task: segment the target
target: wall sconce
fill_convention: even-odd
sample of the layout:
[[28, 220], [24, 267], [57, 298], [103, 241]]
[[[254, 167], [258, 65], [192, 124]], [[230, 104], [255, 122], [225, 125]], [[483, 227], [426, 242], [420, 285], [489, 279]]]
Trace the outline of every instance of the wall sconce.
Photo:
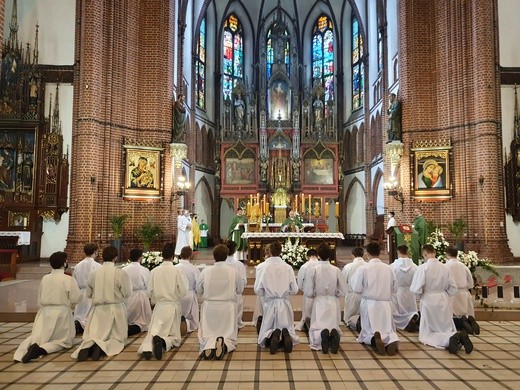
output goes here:
[[398, 185], [398, 180], [394, 177], [390, 177], [389, 181], [384, 183], [383, 186], [385, 190], [387, 190], [388, 195], [392, 196], [393, 198], [401, 204], [401, 211], [405, 210], [404, 209], [404, 201], [405, 201], [403, 192], [402, 188]]
[[172, 186], [171, 203], [172, 203], [177, 200], [186, 195], [191, 186], [191, 183], [187, 180], [185, 176], [181, 175], [178, 179], [177, 186], [177, 191], [174, 191]]

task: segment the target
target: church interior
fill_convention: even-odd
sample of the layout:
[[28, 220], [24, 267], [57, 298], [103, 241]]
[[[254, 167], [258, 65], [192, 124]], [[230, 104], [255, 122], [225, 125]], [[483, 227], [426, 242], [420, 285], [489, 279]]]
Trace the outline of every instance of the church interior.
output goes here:
[[[0, 40], [2, 44], [0, 78], [0, 275], [16, 274], [15, 247], [18, 266], [51, 270], [43, 264], [55, 251], [66, 251], [72, 265], [82, 259], [84, 243], [118, 246], [121, 259], [127, 259], [131, 248], [144, 246], [156, 250], [177, 239], [177, 217], [185, 208], [204, 226], [206, 249], [199, 251], [203, 262], [211, 257], [210, 247], [229, 237], [231, 222], [239, 210], [245, 210], [250, 232], [277, 231], [292, 211], [297, 213], [306, 231], [337, 235], [337, 265], [350, 261], [350, 248], [375, 240], [386, 249], [388, 214], [394, 212], [397, 225], [412, 226], [417, 209], [450, 240], [506, 269], [519, 286], [520, 272], [515, 270], [520, 258], [520, 112], [517, 86], [520, 82], [519, 3], [515, 0], [255, 0], [0, 0]], [[475, 340], [476, 354], [455, 357], [420, 344], [415, 336], [404, 335], [399, 360], [379, 358], [354, 341], [355, 332], [345, 329], [341, 353], [332, 357], [319, 355], [302, 342], [291, 357], [267, 355], [257, 346], [254, 326], [239, 332], [239, 348], [224, 361], [204, 362], [197, 358], [197, 334], [192, 334], [163, 362], [140, 362], [135, 354], [143, 336], [129, 339], [128, 347], [119, 356], [79, 367], [66, 351], [27, 367], [12, 362], [12, 352], [31, 328], [33, 316], [10, 316], [0, 303], [0, 388], [28, 387], [121, 388], [169, 387], [314, 388], [430, 388], [498, 386], [511, 389], [518, 380], [519, 334], [515, 315], [483, 317], [484, 335]], [[11, 306], [22, 298], [3, 289], [3, 283], [16, 289], [18, 278], [0, 283], [1, 301]], [[520, 298], [516, 286], [510, 300], [515, 308]], [[33, 281], [25, 291], [36, 296], [37, 284]], [[458, 235], [450, 228], [460, 220], [463, 224]], [[254, 283], [254, 267], [248, 267], [248, 282]], [[154, 228], [151, 238], [146, 236], [146, 227]], [[27, 305], [37, 310], [35, 299]]]

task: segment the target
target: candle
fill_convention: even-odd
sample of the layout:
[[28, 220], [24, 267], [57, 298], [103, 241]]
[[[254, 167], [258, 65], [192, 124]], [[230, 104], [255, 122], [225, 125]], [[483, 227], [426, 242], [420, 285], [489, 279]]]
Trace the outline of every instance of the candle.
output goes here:
[[325, 218], [328, 218], [329, 216], [329, 204], [327, 201], [325, 204]]
[[312, 207], [311, 201], [311, 197], [310, 193], [308, 197], [309, 209], [309, 214], [311, 213]]
[[259, 204], [259, 202], [260, 196], [258, 192], [256, 195], [256, 203]]
[[252, 205], [253, 201], [253, 196], [254, 195], [250, 194], [250, 202]]
[[247, 211], [247, 216], [250, 217], [251, 209], [251, 203], [249, 202], [248, 201], [246, 209]]
[[319, 207], [319, 203], [317, 201], [315, 204], [314, 215], [317, 217], [319, 217], [320, 213]]
[[305, 212], [305, 201], [304, 194], [302, 191], [301, 198], [301, 211], [303, 215]]
[[335, 216], [338, 217], [339, 217], [339, 202], [336, 202], [335, 205]]
[[265, 214], [268, 215], [269, 213], [269, 202], [266, 202], [265, 205]]

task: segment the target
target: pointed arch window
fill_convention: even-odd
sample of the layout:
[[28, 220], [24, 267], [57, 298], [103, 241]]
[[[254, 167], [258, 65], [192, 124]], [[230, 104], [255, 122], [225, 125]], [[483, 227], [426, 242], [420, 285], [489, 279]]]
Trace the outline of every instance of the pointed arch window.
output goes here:
[[199, 36], [197, 48], [196, 75], [197, 79], [196, 92], [196, 100], [197, 106], [204, 109], [205, 107], [205, 85], [206, 55], [206, 17], [201, 22], [199, 33]]
[[326, 15], [321, 15], [317, 20], [313, 30], [312, 41], [312, 54], [313, 80], [321, 83], [325, 90], [325, 102], [326, 102], [334, 98], [334, 38], [332, 21]]
[[352, 14], [351, 24], [352, 42], [352, 106], [353, 110], [357, 109], [363, 106], [364, 90], [364, 69], [362, 60], [363, 58], [363, 43], [359, 28], [359, 24], [358, 20], [354, 14]]
[[233, 89], [239, 80], [243, 79], [243, 64], [244, 60], [243, 53], [243, 30], [240, 22], [238, 18], [235, 14], [231, 14], [225, 22], [224, 26], [223, 43], [223, 94], [224, 100], [229, 99], [231, 101]]
[[281, 53], [284, 62], [286, 66], [286, 71], [288, 76], [290, 76], [290, 43], [289, 34], [286, 28], [280, 29], [277, 28], [276, 24], [273, 24], [269, 29], [266, 36], [267, 67], [266, 71], [267, 79], [268, 81], [270, 79], [272, 72], [273, 65], [275, 61], [275, 46], [278, 42], [283, 48], [283, 54]]

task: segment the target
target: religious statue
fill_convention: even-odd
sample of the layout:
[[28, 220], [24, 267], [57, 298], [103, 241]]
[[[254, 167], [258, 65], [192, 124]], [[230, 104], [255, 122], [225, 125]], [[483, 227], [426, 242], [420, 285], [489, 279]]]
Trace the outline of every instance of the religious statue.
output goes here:
[[260, 179], [262, 182], [266, 182], [267, 181], [267, 177], [268, 163], [267, 159], [261, 159], [260, 164]]
[[294, 158], [293, 161], [292, 165], [293, 173], [293, 180], [296, 181], [300, 181], [300, 161], [298, 158]]
[[237, 129], [243, 129], [245, 126], [245, 105], [243, 100], [242, 100], [240, 95], [238, 95], [236, 100], [235, 101], [234, 105], [235, 109], [235, 125]]
[[317, 97], [313, 103], [314, 117], [314, 127], [319, 130], [322, 128], [324, 115], [323, 111], [324, 107], [324, 105], [320, 97]]
[[173, 132], [172, 137], [173, 141], [178, 141], [182, 140], [182, 138], [185, 132], [185, 126], [187, 117], [186, 112], [187, 112], [184, 100], [184, 95], [179, 94], [177, 99], [174, 103], [173, 110]]
[[388, 126], [387, 130], [388, 134], [388, 142], [397, 141], [402, 141], [401, 126], [401, 104], [397, 97], [395, 93], [391, 93], [389, 97], [389, 106], [387, 111], [388, 117]]

